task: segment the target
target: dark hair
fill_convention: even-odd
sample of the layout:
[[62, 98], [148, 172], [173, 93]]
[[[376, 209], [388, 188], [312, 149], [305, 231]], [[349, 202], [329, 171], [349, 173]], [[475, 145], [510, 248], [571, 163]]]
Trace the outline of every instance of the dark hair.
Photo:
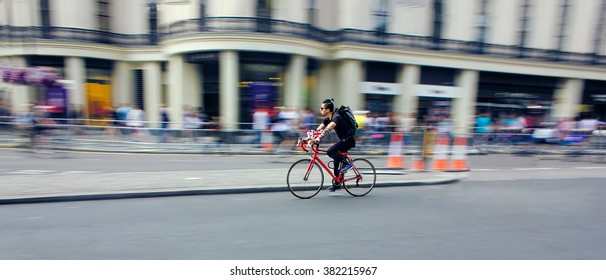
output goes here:
[[330, 112], [334, 112], [334, 99], [325, 99], [322, 103], [324, 104], [326, 108], [328, 108]]

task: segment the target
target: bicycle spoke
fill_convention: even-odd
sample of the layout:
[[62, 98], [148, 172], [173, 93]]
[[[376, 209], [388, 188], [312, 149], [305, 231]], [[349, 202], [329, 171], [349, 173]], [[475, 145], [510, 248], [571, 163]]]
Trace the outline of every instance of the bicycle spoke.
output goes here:
[[287, 184], [290, 192], [298, 198], [307, 199], [316, 195], [322, 189], [324, 177], [321, 167], [315, 162], [310, 168], [311, 159], [303, 159], [294, 163], [289, 170], [287, 176]]
[[349, 181], [344, 183], [346, 191], [354, 196], [363, 196], [367, 194], [374, 188], [376, 181], [376, 171], [374, 167], [371, 162], [367, 160], [362, 158], [358, 158], [353, 160], [354, 167], [348, 171], [345, 175], [345, 179]]

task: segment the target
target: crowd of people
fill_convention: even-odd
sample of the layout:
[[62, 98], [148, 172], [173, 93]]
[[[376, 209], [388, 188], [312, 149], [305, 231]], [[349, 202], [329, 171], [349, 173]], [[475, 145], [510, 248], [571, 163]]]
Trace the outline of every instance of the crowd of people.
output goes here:
[[[138, 106], [125, 104], [106, 109], [106, 116], [101, 120], [84, 120], [83, 110], [80, 105], [71, 104], [58, 123], [73, 128], [75, 133], [82, 133], [81, 124], [94, 126], [102, 123], [107, 136], [113, 139], [123, 139], [139, 142], [143, 134], [154, 134], [159, 142], [170, 142], [170, 137], [179, 137], [195, 143], [202, 137], [211, 135], [209, 131], [220, 131], [218, 126], [202, 107], [196, 108], [189, 106], [183, 107], [183, 120], [182, 129], [173, 129], [170, 125], [173, 119], [169, 110], [165, 105], [160, 104], [158, 123], [148, 123], [145, 111]], [[591, 135], [593, 131], [606, 128], [606, 124], [592, 114], [582, 114], [576, 118], [562, 119], [556, 122], [544, 122], [541, 116], [529, 114], [481, 111], [475, 118], [471, 132], [474, 134], [474, 140], [492, 141], [501, 135], [520, 134], [532, 137], [536, 140], [547, 139], [563, 139], [572, 134], [580, 134]], [[416, 128], [430, 127], [436, 129], [438, 134], [451, 134], [453, 125], [447, 110], [430, 110], [428, 114], [417, 118], [416, 114], [401, 116], [393, 112], [382, 113], [366, 111], [355, 111], [359, 129], [356, 134], [356, 140], [359, 144], [388, 145], [390, 141], [390, 135], [395, 132], [410, 133]], [[260, 146], [268, 139], [263, 137], [269, 133], [278, 150], [289, 150], [293, 148], [297, 138], [309, 130], [315, 129], [321, 120], [310, 108], [299, 110], [288, 107], [267, 108], [254, 109], [250, 126], [254, 138], [253, 142]], [[31, 105], [28, 112], [19, 112], [13, 115], [7, 106], [0, 104], [0, 125], [6, 129], [11, 123], [19, 127], [31, 126], [34, 121], [34, 117], [43, 106]], [[44, 111], [45, 119], [52, 119], [52, 114]]]
[[491, 141], [503, 135], [511, 136], [512, 135], [520, 135], [531, 139], [524, 139], [536, 142], [541, 142], [560, 143], [571, 137], [571, 135], [577, 135], [583, 139], [594, 133], [594, 131], [606, 128], [606, 123], [602, 121], [594, 114], [582, 114], [574, 118], [566, 118], [553, 122], [547, 122], [542, 120], [539, 116], [518, 114], [504, 113], [497, 116], [492, 116], [487, 112], [481, 112], [475, 119], [474, 131], [476, 140]]

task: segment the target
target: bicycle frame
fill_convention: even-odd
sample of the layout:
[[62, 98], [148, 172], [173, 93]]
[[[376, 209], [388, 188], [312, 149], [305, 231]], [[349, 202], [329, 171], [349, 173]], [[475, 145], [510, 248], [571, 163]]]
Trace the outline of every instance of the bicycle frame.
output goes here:
[[[355, 175], [350, 178], [345, 178], [341, 172], [337, 178], [330, 168], [323, 161], [318, 155], [319, 152], [327, 152], [327, 150], [321, 149], [319, 148], [319, 144], [314, 144], [310, 147], [313, 154], [310, 155], [311, 161], [306, 172], [306, 180], [309, 175], [315, 163], [318, 162], [324, 169], [333, 179], [337, 184], [344, 183], [353, 180], [358, 180], [362, 179], [362, 176], [358, 169], [357, 169], [348, 153], [349, 152], [338, 152], [343, 155], [351, 162], [352, 162], [352, 168], [350, 169], [354, 171]], [[307, 145], [307, 141], [303, 140], [298, 142], [300, 142], [299, 146], [306, 152], [311, 152], [305, 146]]]

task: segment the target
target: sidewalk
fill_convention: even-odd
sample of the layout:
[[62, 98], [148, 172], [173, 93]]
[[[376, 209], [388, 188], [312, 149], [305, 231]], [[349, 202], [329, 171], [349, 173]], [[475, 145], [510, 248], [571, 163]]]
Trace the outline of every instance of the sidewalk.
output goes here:
[[[66, 173], [2, 175], [0, 187], [0, 204], [7, 204], [112, 199], [173, 196], [268, 192], [286, 192], [284, 196], [294, 198], [288, 191], [286, 184], [287, 169], [256, 169], [254, 170], [191, 171], [101, 173], [80, 173], [76, 172]], [[163, 143], [122, 141], [88, 138], [74, 138], [64, 148], [69, 151], [92, 152], [146, 153], [200, 154], [205, 153], [234, 154], [262, 154], [267, 152], [252, 145], [243, 144], [233, 145], [212, 145], [201, 143]], [[453, 183], [467, 177], [468, 172], [408, 172], [404, 170], [383, 169], [379, 168], [375, 193], [382, 187], [432, 185]], [[19, 146], [23, 140], [6, 134], [0, 136], [0, 148], [13, 148]], [[381, 151], [369, 151], [365, 154], [381, 154]], [[325, 180], [325, 189], [330, 184], [330, 180]]]
[[[0, 191], [0, 204], [9, 204], [89, 200], [176, 196], [268, 192], [288, 192], [285, 180], [288, 171], [284, 169], [256, 169], [254, 170], [194, 171], [102, 173], [79, 174], [75, 173], [64, 173], [37, 175], [17, 175], [3, 176]], [[372, 192], [379, 192], [381, 187], [392, 187], [433, 185], [454, 183], [467, 177], [469, 172], [406, 172], [399, 170], [378, 169], [376, 189]], [[289, 193], [285, 193], [286, 197], [295, 198]], [[325, 188], [330, 184], [325, 181]]]

